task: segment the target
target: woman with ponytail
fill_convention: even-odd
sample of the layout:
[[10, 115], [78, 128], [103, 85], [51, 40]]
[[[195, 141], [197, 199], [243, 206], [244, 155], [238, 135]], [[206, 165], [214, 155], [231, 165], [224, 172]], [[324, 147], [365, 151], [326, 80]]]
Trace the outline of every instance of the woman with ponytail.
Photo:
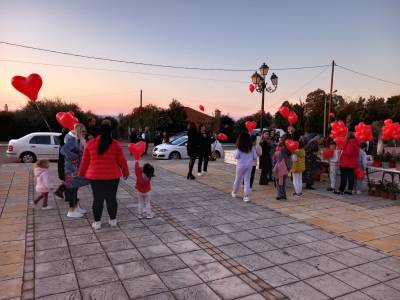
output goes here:
[[119, 142], [112, 138], [112, 129], [111, 122], [107, 119], [102, 122], [100, 129], [100, 134], [94, 139], [88, 142], [84, 150], [82, 161], [79, 172], [79, 175], [90, 180], [93, 193], [93, 208], [94, 222], [91, 226], [96, 230], [101, 228], [101, 218], [105, 199], [107, 210], [110, 218], [109, 221], [110, 226], [117, 226], [117, 221], [116, 217], [118, 208], [116, 196], [121, 175], [126, 179], [129, 175], [128, 165]]

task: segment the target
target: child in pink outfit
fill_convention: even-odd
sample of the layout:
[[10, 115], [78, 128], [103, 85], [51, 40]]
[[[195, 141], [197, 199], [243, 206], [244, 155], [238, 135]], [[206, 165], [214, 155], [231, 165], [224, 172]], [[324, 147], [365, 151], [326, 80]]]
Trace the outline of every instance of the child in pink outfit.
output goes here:
[[34, 175], [36, 178], [36, 192], [41, 194], [34, 200], [34, 204], [36, 205], [39, 201], [43, 199], [43, 202], [42, 209], [49, 209], [52, 207], [48, 206], [48, 195], [51, 190], [51, 187], [49, 177], [49, 169], [48, 171], [49, 166], [49, 162], [45, 160], [39, 160], [36, 164], [34, 170]]

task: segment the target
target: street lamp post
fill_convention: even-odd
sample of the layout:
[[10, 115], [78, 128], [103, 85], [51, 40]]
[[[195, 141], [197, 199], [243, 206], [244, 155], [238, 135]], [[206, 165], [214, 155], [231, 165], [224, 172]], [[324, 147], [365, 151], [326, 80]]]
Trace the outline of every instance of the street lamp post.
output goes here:
[[266, 75], [268, 74], [269, 68], [264, 62], [263, 65], [259, 68], [259, 72], [256, 71], [251, 77], [252, 83], [254, 84], [256, 91], [262, 93], [261, 110], [260, 130], [260, 134], [262, 133], [263, 129], [264, 106], [265, 96], [265, 91], [269, 92], [267, 93], [272, 93], [276, 91], [278, 84], [278, 76], [276, 76], [274, 72], [270, 78], [273, 88], [269, 86], [267, 86], [266, 79]]

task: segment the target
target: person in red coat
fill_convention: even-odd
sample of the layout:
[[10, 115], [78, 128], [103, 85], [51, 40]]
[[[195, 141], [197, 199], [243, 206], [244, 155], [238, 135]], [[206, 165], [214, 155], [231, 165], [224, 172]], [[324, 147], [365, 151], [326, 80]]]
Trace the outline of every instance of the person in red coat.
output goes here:
[[[339, 192], [341, 195], [346, 194], [351, 195], [354, 187], [355, 177], [354, 170], [358, 167], [358, 163], [360, 148], [358, 141], [355, 139], [354, 134], [350, 132], [347, 137], [347, 141], [343, 149], [339, 163], [341, 176], [340, 183]], [[345, 193], [345, 188], [348, 183], [348, 189]]]
[[110, 218], [109, 223], [112, 226], [116, 226], [117, 222], [116, 218], [118, 206], [116, 196], [121, 175], [126, 179], [129, 175], [129, 171], [126, 159], [123, 153], [120, 143], [112, 138], [112, 129], [111, 122], [104, 120], [100, 129], [100, 135], [88, 142], [85, 147], [79, 171], [79, 176], [83, 177], [90, 180], [93, 193], [93, 206], [94, 222], [91, 226], [96, 230], [101, 228], [101, 219], [103, 208], [104, 200], [106, 200], [107, 210]]

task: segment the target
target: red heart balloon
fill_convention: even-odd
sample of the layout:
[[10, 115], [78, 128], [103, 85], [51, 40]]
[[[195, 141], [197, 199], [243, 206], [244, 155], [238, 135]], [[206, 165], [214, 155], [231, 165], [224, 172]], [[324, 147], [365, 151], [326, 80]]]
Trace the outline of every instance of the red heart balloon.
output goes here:
[[288, 121], [290, 125], [292, 125], [297, 122], [298, 118], [297, 114], [293, 111], [290, 111], [287, 118], [288, 118]]
[[140, 160], [141, 158], [141, 156], [144, 152], [146, 148], [146, 143], [143, 141], [141, 141], [137, 143], [132, 143], [128, 145], [128, 150], [131, 154], [136, 160]]
[[79, 120], [75, 117], [73, 112], [60, 112], [56, 114], [56, 119], [60, 125], [64, 128], [71, 130], [73, 129], [75, 124], [79, 123]]
[[299, 146], [299, 142], [291, 140], [292, 139], [286, 139], [285, 141], [285, 145], [288, 150], [292, 153], [296, 152], [298, 150]]
[[324, 158], [327, 160], [331, 159], [333, 157], [334, 151], [333, 149], [328, 148], [324, 148], [322, 153]]
[[283, 116], [281, 117], [288, 118], [289, 114], [289, 108], [285, 106], [281, 106], [279, 109], [279, 113]]
[[245, 126], [249, 133], [251, 133], [257, 126], [257, 122], [255, 121], [246, 121], [245, 124]]
[[364, 179], [365, 175], [365, 171], [364, 170], [360, 168], [356, 168], [354, 171], [355, 177], [359, 180], [360, 180]]
[[205, 109], [203, 105], [199, 105], [199, 109], [202, 111], [206, 110]]
[[42, 85], [42, 78], [37, 74], [32, 74], [27, 77], [19, 76], [15, 76], [13, 77], [11, 82], [15, 89], [17, 90], [28, 97], [31, 101], [36, 101], [37, 99], [38, 93]]
[[255, 89], [255, 86], [252, 84], [250, 84], [249, 87], [250, 92], [253, 93]]
[[217, 136], [217, 139], [221, 141], [225, 141], [229, 138], [223, 133], [219, 133]]

